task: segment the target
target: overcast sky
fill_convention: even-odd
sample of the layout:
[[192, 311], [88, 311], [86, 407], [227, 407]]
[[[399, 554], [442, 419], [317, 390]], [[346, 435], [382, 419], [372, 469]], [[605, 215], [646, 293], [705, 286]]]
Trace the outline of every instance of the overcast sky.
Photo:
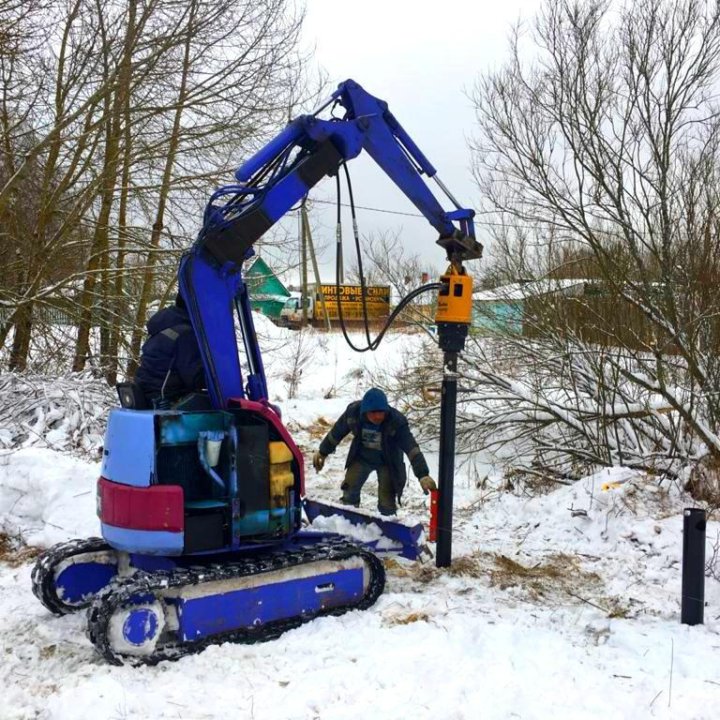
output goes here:
[[[504, 0], [490, 3], [467, 0], [369, 0], [353, 3], [342, 0], [306, 0], [305, 42], [315, 50], [315, 60], [329, 75], [333, 86], [350, 77], [358, 82], [370, 93], [387, 101], [395, 116], [438, 170], [438, 175], [462, 204], [475, 208], [479, 195], [472, 181], [467, 140], [474, 130], [474, 115], [467, 94], [479, 72], [499, 65], [508, 57], [508, 35], [511, 25], [519, 19], [530, 20], [540, 7], [540, 0]], [[435, 243], [437, 232], [423, 219], [358, 210], [361, 234], [382, 230], [401, 231], [404, 244], [436, 266], [443, 267], [444, 253]], [[356, 205], [413, 213], [417, 210], [366, 155], [350, 162]], [[334, 208], [329, 205], [318, 232], [329, 245], [334, 243]], [[334, 181], [325, 180], [311, 192], [311, 197], [335, 201]], [[323, 281], [334, 279], [334, 262], [326, 251], [321, 272]], [[344, 228], [346, 263], [353, 252], [349, 216]], [[485, 244], [487, 231], [478, 223], [477, 238]], [[435, 193], [445, 209], [452, 209], [448, 202]]]

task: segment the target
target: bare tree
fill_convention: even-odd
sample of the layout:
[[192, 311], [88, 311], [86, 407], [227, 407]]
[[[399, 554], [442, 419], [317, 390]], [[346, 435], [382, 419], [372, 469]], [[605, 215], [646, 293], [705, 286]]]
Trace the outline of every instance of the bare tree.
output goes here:
[[[582, 249], [605, 293], [641, 313], [655, 329], [650, 335], [631, 338], [618, 331], [623, 318], [595, 318], [616, 352], [582, 344], [572, 328], [555, 319], [544, 326], [543, 342], [525, 343], [526, 357], [537, 365], [536, 376], [565, 398], [558, 407], [558, 422], [580, 435], [587, 432], [588, 417], [603, 418], [602, 446], [587, 456], [588, 462], [623, 463], [632, 455], [641, 465], [676, 471], [703, 453], [720, 459], [720, 413], [717, 286], [720, 231], [717, 215], [720, 128], [715, 99], [720, 57], [720, 6], [698, 0], [639, 0], [618, 11], [607, 2], [584, 0], [577, 2], [548, 2], [532, 27], [530, 52], [522, 46], [526, 36], [518, 29], [511, 42], [511, 58], [504, 68], [480, 78], [472, 94], [480, 129], [474, 146], [475, 176], [491, 210], [520, 227], [525, 237], [546, 250], [542, 257], [565, 263], [558, 250], [564, 243]], [[502, 372], [484, 374], [489, 396], [503, 402], [524, 401]], [[543, 415], [534, 425], [543, 424], [550, 405], [544, 402], [530, 412]], [[668, 408], [669, 414], [656, 415], [656, 407]], [[545, 385], [526, 388], [531, 394]]]
[[[129, 374], [133, 374], [142, 336], [142, 328], [155, 278], [155, 271], [162, 234], [172, 212], [172, 192], [181, 198], [211, 178], [218, 178], [238, 161], [242, 150], [246, 153], [283, 123], [289, 105], [301, 97], [303, 60], [296, 52], [302, 15], [293, 15], [286, 0], [266, 0], [260, 3], [210, 3], [198, 0], [189, 4], [183, 28], [179, 74], [170, 85], [177, 89], [168, 104], [169, 116], [168, 144], [165, 148], [148, 252], [130, 348]], [[228, 42], [235, 49], [232, 58], [227, 57]], [[196, 226], [200, 225], [198, 212]]]
[[[67, 7], [67, 12], [51, 30], [27, 29], [35, 43], [22, 48], [22, 52], [3, 58], [2, 129], [5, 161], [4, 165], [8, 202], [0, 204], [0, 214], [17, 215], [18, 207], [23, 207], [23, 224], [10, 224], [6, 247], [14, 250], [14, 259], [3, 269], [16, 279], [5, 288], [5, 303], [13, 310], [0, 330], [0, 346], [11, 329], [15, 329], [9, 363], [11, 368], [21, 369], [25, 367], [33, 322], [33, 309], [48, 285], [56, 283], [78, 266], [78, 253], [73, 253], [72, 241], [78, 236], [78, 222], [91, 202], [96, 188], [94, 174], [89, 164], [96, 140], [98, 100], [87, 102], [88, 68], [95, 65], [94, 55], [97, 49], [90, 22], [85, 25], [83, 32], [77, 32], [83, 3], [79, 0]], [[70, 108], [79, 97], [85, 114], [76, 113]], [[47, 132], [46, 126], [62, 125], [64, 132]], [[50, 53], [42, 42], [58, 42]], [[17, 83], [23, 81], [23, 91], [18, 91]]]
[[27, 366], [31, 342], [43, 342], [58, 329], [47, 319], [58, 310], [78, 323], [76, 338], [63, 334], [62, 347], [74, 346], [72, 368], [82, 370], [90, 356], [111, 383], [115, 381], [119, 357], [136, 358], [147, 312], [171, 293], [179, 257], [196, 236], [207, 195], [237, 163], [283, 125], [290, 107], [301, 105], [317, 91], [306, 83], [306, 58], [297, 51], [303, 15], [287, 0], [217, 4], [198, 0], [183, 4], [168, 0], [114, 3], [80, 0], [51, 6], [55, 22], [47, 24], [48, 4], [0, 2], [0, 211], [0, 349], [14, 370]]
[[[429, 265], [416, 254], [408, 253], [401, 243], [399, 233], [389, 233], [370, 234], [363, 244], [365, 258], [364, 267], [367, 284], [389, 285], [397, 299], [403, 298], [410, 292], [427, 283], [437, 281], [440, 274], [434, 266]], [[422, 327], [426, 327], [433, 322], [434, 311], [433, 306], [434, 297], [430, 293], [416, 297], [407, 307], [403, 315], [403, 321]], [[359, 282], [358, 265], [353, 265], [349, 277]]]
[[285, 350], [286, 358], [284, 362], [287, 371], [283, 374], [288, 399], [295, 399], [301, 384], [303, 371], [309, 362], [318, 352], [316, 335], [306, 328], [300, 328], [289, 340]]

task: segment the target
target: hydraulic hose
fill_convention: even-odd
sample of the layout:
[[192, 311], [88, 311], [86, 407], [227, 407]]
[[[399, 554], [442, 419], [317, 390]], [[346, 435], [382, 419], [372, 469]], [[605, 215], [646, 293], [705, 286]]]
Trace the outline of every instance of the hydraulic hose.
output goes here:
[[[389, 316], [384, 326], [375, 338], [371, 339], [370, 334], [365, 292], [365, 283], [357, 223], [350, 175], [346, 163], [342, 163], [348, 188], [349, 201], [353, 223], [353, 229], [360, 280], [364, 327], [367, 343], [366, 347], [359, 347], [354, 344], [348, 334], [343, 315], [340, 299], [340, 281], [341, 255], [338, 242], [336, 249], [336, 295], [339, 320], [343, 335], [348, 345], [356, 352], [364, 352], [376, 350], [390, 326], [409, 303], [422, 293], [439, 290], [442, 286], [440, 282], [425, 284], [411, 291], [399, 302], [397, 306]], [[341, 228], [341, 194], [339, 172], [336, 176], [337, 204], [337, 226]], [[337, 236], [341, 239], [341, 233]]]

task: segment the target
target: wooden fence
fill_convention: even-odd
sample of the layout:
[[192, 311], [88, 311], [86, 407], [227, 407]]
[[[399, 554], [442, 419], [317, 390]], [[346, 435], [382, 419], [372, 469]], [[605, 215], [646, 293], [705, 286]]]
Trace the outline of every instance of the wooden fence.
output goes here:
[[608, 347], [625, 347], [632, 350], [647, 351], [657, 347], [663, 354], [677, 354], [677, 347], [671, 336], [664, 332], [636, 307], [620, 297], [599, 294], [577, 297], [548, 296], [526, 299], [524, 304], [523, 325], [523, 335], [529, 337], [540, 337], [553, 327], [568, 327], [583, 341]]

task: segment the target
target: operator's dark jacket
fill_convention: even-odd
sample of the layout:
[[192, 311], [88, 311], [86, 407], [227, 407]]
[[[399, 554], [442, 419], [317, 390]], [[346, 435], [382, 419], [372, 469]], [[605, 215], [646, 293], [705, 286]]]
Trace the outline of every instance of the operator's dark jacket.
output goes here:
[[159, 398], [164, 384], [163, 397], [171, 400], [205, 387], [205, 376], [199, 347], [186, 310], [175, 305], [160, 310], [147, 321], [147, 329], [150, 336], [143, 345], [140, 364], [135, 376], [135, 382], [140, 386], [148, 400]]
[[[407, 455], [411, 463], [414, 475], [419, 479], [429, 474], [429, 469], [425, 459], [409, 428], [407, 420], [403, 414], [391, 406], [381, 426], [382, 438], [382, 451], [389, 465], [396, 495], [400, 498], [406, 483], [407, 475], [403, 458], [403, 452]], [[319, 452], [326, 456], [332, 453], [336, 447], [349, 433], [353, 433], [353, 439], [349, 450], [345, 467], [350, 467], [357, 457], [360, 449], [362, 420], [360, 411], [361, 401], [357, 401], [350, 404], [325, 437], [319, 447]]]

